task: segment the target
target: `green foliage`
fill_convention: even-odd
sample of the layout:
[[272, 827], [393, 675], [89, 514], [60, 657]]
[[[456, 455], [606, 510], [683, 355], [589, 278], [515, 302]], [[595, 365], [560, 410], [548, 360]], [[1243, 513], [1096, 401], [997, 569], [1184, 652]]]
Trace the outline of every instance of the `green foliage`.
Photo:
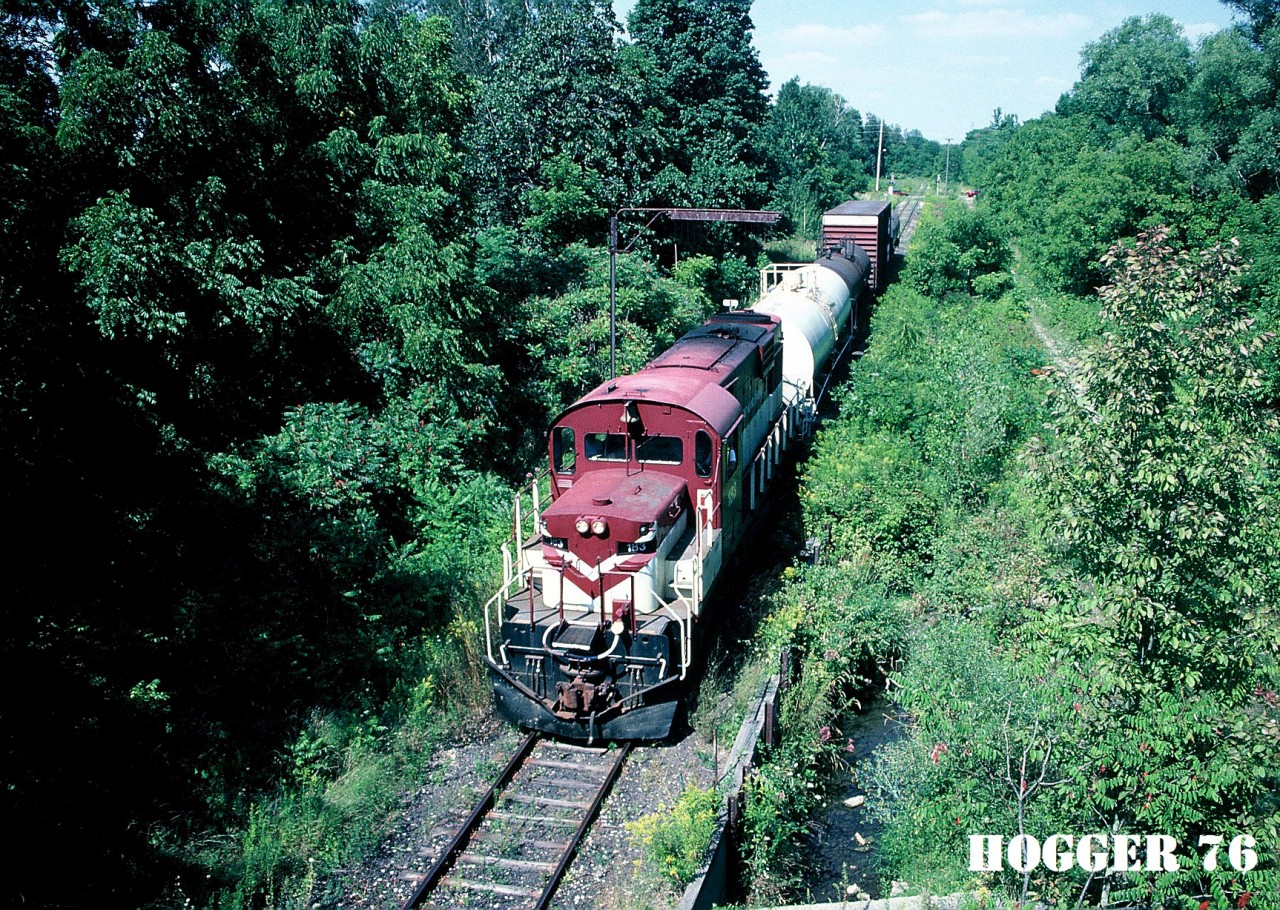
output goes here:
[[1016, 115], [1004, 113], [999, 107], [993, 113], [992, 122], [989, 126], [968, 132], [958, 154], [953, 156], [953, 163], [956, 167], [955, 179], [977, 186], [986, 186], [999, 176], [998, 166], [1005, 148], [1020, 126]]
[[[871, 777], [880, 797], [871, 801], [885, 824], [880, 843], [895, 875], [926, 891], [942, 891], [971, 886], [970, 875], [959, 858], [968, 856], [968, 836], [976, 831], [1034, 835], [1042, 842], [1047, 836], [1088, 822], [1077, 815], [1065, 793], [1062, 766], [1073, 758], [1062, 743], [1071, 724], [1071, 689], [1000, 647], [982, 624], [945, 619], [919, 632], [908, 645], [904, 672], [893, 677], [898, 703], [910, 718], [909, 737], [881, 748]], [[1016, 887], [1016, 872], [1002, 882], [1007, 889]]]
[[[44, 712], [21, 717], [7, 708], [6, 750], [30, 756], [14, 765], [10, 809], [16, 822], [36, 832], [56, 820], [85, 863], [83, 889], [142, 905], [169, 879], [155, 871], [183, 853], [171, 846], [241, 825], [254, 795], [288, 769], [288, 744], [307, 715], [379, 714], [404, 673], [419, 670], [413, 643], [470, 603], [489, 568], [492, 525], [502, 522], [505, 493], [487, 469], [498, 443], [492, 406], [498, 379], [484, 341], [495, 298], [475, 285], [467, 169], [459, 139], [470, 112], [470, 87], [452, 68], [449, 28], [386, 3], [128, 3], [111, 1], [52, 14], [33, 4], [9, 5], [4, 16], [6, 88], [0, 95], [9, 195], [1, 208], [7, 247], [0, 287], [7, 338], [4, 377], [22, 377], [3, 409], [7, 467], [24, 494], [9, 501], [12, 516], [33, 532], [18, 558], [30, 567], [12, 602], [24, 618], [4, 656], [15, 669], [53, 680]], [[30, 744], [51, 740], [46, 727], [83, 731], [55, 761]], [[326, 736], [314, 741], [318, 773], [350, 743]], [[347, 805], [372, 794], [373, 767], [348, 788]], [[210, 888], [225, 880], [228, 866], [210, 866]], [[364, 844], [374, 826], [335, 839]], [[42, 864], [17, 860], [36, 881]]]
[[1037, 320], [1050, 332], [1052, 337], [1059, 339], [1073, 352], [1076, 347], [1094, 343], [1100, 335], [1102, 324], [1099, 314], [1099, 304], [1096, 297], [1054, 293], [1038, 289], [1033, 295], [1030, 291], [1025, 294]]
[[924, 215], [913, 238], [912, 252], [902, 276], [903, 283], [923, 294], [940, 300], [952, 293], [975, 294], [995, 298], [1012, 283], [1007, 273], [1011, 258], [1007, 243], [995, 220], [984, 210], [974, 210], [957, 205], [943, 217]]
[[1063, 113], [1081, 112], [1119, 134], [1135, 133], [1149, 140], [1163, 134], [1172, 124], [1172, 107], [1190, 79], [1191, 49], [1179, 25], [1167, 15], [1133, 17], [1083, 49], [1081, 80], [1059, 106]]
[[1181, 152], [1168, 138], [1150, 142], [1129, 135], [1102, 146], [1083, 117], [1047, 117], [1022, 127], [1009, 142], [998, 166], [1002, 176], [983, 196], [996, 219], [1009, 225], [1025, 263], [1051, 288], [1083, 294], [1101, 282], [1098, 261], [1119, 238], [1133, 234], [1142, 226], [1170, 218], [1186, 188], [1180, 175]]
[[1238, 266], [1228, 252], [1218, 249], [1197, 257], [1173, 251], [1164, 232], [1154, 230], [1108, 260], [1116, 279], [1103, 293], [1104, 341], [1076, 374], [1087, 398], [1079, 405], [1069, 393], [1057, 392], [1055, 448], [1033, 448], [1032, 477], [1043, 477], [1055, 528], [1079, 569], [1095, 581], [1098, 588], [1074, 607], [1087, 613], [1098, 610], [1111, 621], [1078, 631], [1097, 638], [1090, 644], [1133, 660], [1133, 685], [1195, 689], [1212, 677], [1214, 687], [1229, 692], [1244, 684], [1260, 654], [1275, 653], [1274, 608], [1266, 594], [1274, 561], [1275, 505], [1266, 479], [1272, 464], [1276, 421], [1258, 405], [1263, 376], [1255, 361], [1265, 342], [1236, 304]]
[[[350, 631], [369, 636], [367, 650], [354, 650], [379, 663], [397, 656], [396, 642], [422, 624], [425, 617], [445, 617], [456, 594], [478, 579], [472, 575], [489, 569], [484, 556], [495, 551], [505, 494], [493, 478], [466, 470], [467, 452], [481, 437], [477, 424], [465, 420], [451, 400], [431, 386], [422, 386], [376, 418], [351, 405], [306, 405], [289, 414], [280, 434], [263, 440], [259, 449], [246, 457], [223, 458], [219, 469], [243, 491], [255, 510], [274, 516], [269, 537], [257, 543], [277, 564], [281, 579], [297, 578], [295, 611], [320, 594], [355, 625]], [[298, 619], [290, 610], [274, 619], [283, 626]], [[275, 595], [288, 604], [283, 584]]]
[[692, 880], [701, 866], [714, 832], [722, 798], [715, 789], [704, 790], [690, 784], [672, 807], [660, 806], [657, 811], [625, 824], [628, 833], [644, 854], [644, 862], [660, 878], [681, 886]]
[[628, 31], [639, 54], [644, 55], [647, 75], [643, 105], [645, 119], [656, 118], [665, 124], [666, 166], [656, 171], [651, 163], [644, 171], [653, 174], [645, 196], [668, 205], [709, 205], [757, 207], [764, 196], [762, 165], [754, 139], [767, 114], [767, 77], [750, 42], [752, 28], [748, 0], [638, 0], [628, 18]]
[[[886, 124], [880, 172], [900, 179], [904, 176], [923, 177], [927, 180], [949, 172], [952, 180], [958, 179], [959, 157], [942, 144], [925, 138], [920, 131]], [[877, 143], [879, 120], [869, 113], [864, 131], [865, 140], [874, 149]], [[873, 150], [869, 161], [870, 171], [874, 173], [875, 159]]]
[[765, 254], [770, 262], [810, 262], [816, 257], [816, 241], [794, 236], [786, 238], [771, 240], [765, 244]]
[[639, 121], [634, 94], [641, 88], [625, 78], [614, 36], [617, 22], [607, 4], [570, 3], [544, 10], [511, 38], [509, 51], [491, 58], [492, 70], [479, 84], [476, 115], [467, 126], [467, 140], [476, 153], [468, 163], [478, 178], [479, 208], [488, 221], [522, 225], [554, 244], [603, 236], [606, 210], [615, 208], [635, 179], [626, 168], [626, 157]]
[[804, 495], [807, 527], [819, 531], [834, 554], [872, 564], [881, 575], [905, 587], [929, 566], [939, 507], [931, 479], [914, 446], [896, 434], [884, 430], [867, 436], [849, 427], [843, 426], [823, 431], [824, 451], [810, 460]]
[[819, 434], [819, 445], [806, 466], [802, 496], [807, 529], [828, 542], [833, 558], [865, 561], [879, 578], [908, 591], [930, 574], [938, 539], [951, 522], [948, 512], [970, 509], [987, 501], [1000, 482], [1010, 458], [1026, 436], [1036, 408], [1022, 378], [1041, 362], [1023, 328], [1009, 328], [1021, 313], [1009, 302], [940, 305], [900, 286], [890, 290], [878, 309], [874, 344], [856, 368], [841, 398], [841, 419], [827, 424]]
[[1275, 121], [1272, 112], [1277, 88], [1267, 55], [1262, 54], [1238, 31], [1228, 30], [1206, 38], [1197, 52], [1191, 81], [1178, 101], [1190, 148], [1197, 150], [1194, 172], [1197, 180], [1216, 185], [1233, 194], [1243, 191], [1252, 195], [1275, 191], [1277, 176], [1274, 145]]
[[[610, 344], [608, 262], [606, 251], [578, 245], [565, 252], [582, 266], [570, 290], [553, 298], [533, 297], [524, 302], [509, 333], [522, 349], [520, 371], [526, 406], [536, 405], [534, 423], [543, 427], [569, 403], [608, 378]], [[706, 257], [686, 257], [671, 278], [661, 278], [651, 266], [637, 256], [617, 257], [617, 356], [619, 373], [634, 372], [683, 333], [704, 321], [715, 309], [706, 287], [718, 281], [723, 270]]]
[[775, 195], [771, 205], [784, 210], [791, 228], [803, 237], [816, 238], [821, 225], [821, 214], [867, 187], [868, 151], [864, 142], [862, 116], [840, 96], [821, 86], [801, 85], [797, 77], [781, 86], [762, 134], [765, 153], [769, 158]]
[[792, 653], [800, 670], [782, 699], [778, 724], [786, 732], [781, 746], [769, 751], [758, 772], [749, 779], [744, 821], [749, 871], [753, 893], [760, 897], [781, 895], [798, 882], [804, 860], [803, 846], [810, 819], [827, 801], [834, 771], [843, 769], [848, 744], [838, 729], [839, 720], [852, 705], [853, 693], [880, 675], [901, 646], [905, 617], [899, 606], [862, 570], [847, 564], [787, 571], [787, 579], [755, 641], [762, 654]]
[[[1076, 666], [1081, 653], [1098, 655], [1078, 670], [1079, 709], [1088, 723], [1087, 759], [1073, 779], [1095, 812], [1133, 828], [1198, 832], [1276, 829], [1275, 808], [1267, 794], [1273, 784], [1277, 742], [1265, 733], [1276, 709], [1267, 695], [1279, 650], [1273, 592], [1276, 577], [1274, 468], [1275, 420], [1260, 404], [1262, 375], [1256, 359], [1266, 340], [1238, 308], [1237, 264], [1229, 251], [1215, 248], [1197, 257], [1174, 250], [1163, 231], [1152, 231], [1109, 259], [1115, 282], [1103, 292], [1103, 339], [1081, 368], [1085, 399], [1079, 406], [1061, 401], [1055, 412], [1056, 447], [1032, 449], [1031, 474], [1041, 480], [1053, 530], [1085, 583], [1064, 590], [1036, 628], [1049, 653], [1066, 666]], [[1133, 887], [1165, 900], [1205, 888], [1199, 876], [1181, 873], [1136, 880]], [[1214, 894], [1228, 899], [1243, 888], [1228, 871], [1207, 876]], [[1276, 875], [1266, 863], [1259, 875]]]
[[[972, 886], [956, 857], [965, 855], [963, 838], [976, 831], [1045, 835], [1058, 831], [1175, 832], [1180, 843], [1195, 845], [1199, 834], [1248, 832], [1268, 843], [1278, 829], [1274, 796], [1276, 758], [1275, 629], [1274, 422], [1258, 405], [1262, 376], [1256, 362], [1264, 340], [1238, 308], [1237, 266], [1222, 249], [1197, 256], [1175, 252], [1163, 232], [1151, 232], [1108, 260], [1116, 281], [1103, 292], [1101, 344], [1084, 358], [1072, 384], [1055, 389], [1051, 442], [1032, 440], [1025, 479], [1044, 524], [1016, 519], [1027, 539], [1046, 538], [1049, 547], [1003, 545], [986, 560], [962, 559], [971, 584], [989, 578], [986, 597], [952, 594], [936, 579], [921, 588], [931, 627], [913, 641], [896, 691], [912, 722], [909, 739], [887, 751], [876, 774], [888, 800], [883, 841], [896, 873], [928, 887]], [[1178, 872], [1086, 875], [1079, 871], [985, 878], [1025, 902], [1030, 889], [1049, 900], [1121, 899], [1174, 907], [1203, 899], [1220, 908], [1271, 888], [1277, 872], [1268, 859], [1245, 881], [1234, 871], [1204, 872], [1197, 853]], [[967, 623], [933, 618], [948, 602], [966, 604]], [[951, 538], [950, 571], [974, 538]]]
[[220, 897], [239, 906], [308, 906], [322, 896], [320, 882], [332, 879], [337, 871], [370, 854], [380, 843], [400, 792], [415, 784], [437, 746], [484, 707], [473, 695], [486, 692], [473, 651], [478, 631], [473, 622], [456, 622], [444, 633], [404, 644], [402, 660], [412, 667], [389, 702], [387, 718], [367, 708], [351, 712], [314, 713], [287, 751], [285, 786], [279, 794], [254, 802], [235, 854], [206, 859], [213, 869], [224, 863], [236, 867], [236, 881]]

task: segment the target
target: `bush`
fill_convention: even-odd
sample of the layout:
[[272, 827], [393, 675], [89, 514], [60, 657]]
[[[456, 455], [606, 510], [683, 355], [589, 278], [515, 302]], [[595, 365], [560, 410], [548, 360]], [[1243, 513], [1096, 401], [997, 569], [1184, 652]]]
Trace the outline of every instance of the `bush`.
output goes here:
[[998, 297], [1012, 282], [1006, 271], [1011, 257], [1007, 242], [994, 220], [983, 210], [953, 204], [946, 209], [941, 218], [923, 218], [912, 241], [911, 253], [901, 279], [905, 284], [925, 295], [941, 300], [953, 293]]
[[692, 880], [699, 870], [714, 832], [722, 797], [713, 789], [705, 790], [690, 784], [671, 809], [661, 805], [657, 811], [625, 824], [627, 831], [642, 850], [648, 867], [662, 878], [683, 886]]
[[852, 706], [854, 693], [883, 672], [883, 667], [898, 650], [906, 620], [897, 602], [886, 597], [884, 585], [872, 583], [866, 570], [848, 564], [789, 570], [783, 589], [774, 598], [775, 608], [758, 635], [759, 647], [768, 654], [786, 650], [796, 655], [796, 674], [782, 700], [778, 725], [786, 734], [780, 746], [767, 752], [758, 772], [748, 779], [744, 821], [749, 873], [757, 897], [777, 899], [798, 883], [806, 855], [804, 849], [810, 818], [823, 806], [837, 772], [844, 770], [847, 742], [839, 733], [839, 720]]
[[1041, 838], [1058, 831], [1075, 831], [1084, 822], [1063, 808], [1061, 761], [1067, 756], [1062, 744], [1071, 713], [1072, 693], [1051, 675], [1038, 672], [998, 646], [986, 628], [960, 619], [946, 619], [916, 634], [909, 646], [904, 671], [895, 679], [899, 702], [910, 717], [909, 737], [881, 748], [870, 779], [882, 798], [870, 802], [884, 823], [881, 840], [883, 855], [895, 878], [906, 880], [916, 889], [937, 893], [974, 885], [974, 876], [967, 871], [968, 836], [974, 832], [1029, 833]]

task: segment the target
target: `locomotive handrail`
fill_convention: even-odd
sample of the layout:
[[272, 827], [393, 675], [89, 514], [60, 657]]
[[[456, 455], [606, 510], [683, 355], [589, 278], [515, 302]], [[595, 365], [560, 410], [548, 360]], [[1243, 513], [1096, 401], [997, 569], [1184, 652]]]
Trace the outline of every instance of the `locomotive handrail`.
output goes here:
[[[686, 606], [685, 615], [682, 619], [672, 605], [655, 593], [655, 598], [672, 617], [681, 628], [681, 659], [680, 678], [685, 680], [692, 657], [691, 641], [692, 637], [692, 615], [690, 602], [681, 597]], [[696, 580], [700, 584], [700, 571]]]
[[715, 502], [715, 498], [711, 489], [698, 490], [695, 514], [696, 563], [700, 574], [704, 551], [710, 547], [714, 536], [714, 516], [718, 510]]
[[[542, 467], [536, 475], [529, 475], [525, 484], [517, 490], [514, 499], [513, 533], [508, 537], [508, 541], [514, 540], [518, 551], [528, 542], [540, 534], [539, 524], [542, 510], [542, 488], [545, 484], [549, 497], [551, 480], [549, 469]], [[526, 515], [531, 534], [522, 533]], [[523, 507], [523, 502], [527, 499], [531, 507], [526, 511]]]
[[760, 295], [763, 296], [770, 289], [782, 283], [790, 272], [812, 265], [814, 263], [774, 263], [760, 270]]
[[[513, 498], [513, 517], [512, 532], [501, 545], [502, 563], [502, 579], [497, 592], [483, 605], [487, 653], [491, 660], [494, 656], [493, 639], [493, 623], [489, 611], [494, 608], [499, 628], [502, 622], [501, 605], [510, 599], [513, 585], [533, 568], [524, 563], [524, 550], [526, 543], [540, 536], [540, 524], [543, 500], [542, 486], [546, 485], [548, 496], [550, 491], [550, 471], [544, 467], [535, 474], [531, 474], [524, 485], [517, 489]], [[523, 532], [526, 523], [531, 531], [527, 534]], [[514, 541], [514, 550], [510, 546]]]

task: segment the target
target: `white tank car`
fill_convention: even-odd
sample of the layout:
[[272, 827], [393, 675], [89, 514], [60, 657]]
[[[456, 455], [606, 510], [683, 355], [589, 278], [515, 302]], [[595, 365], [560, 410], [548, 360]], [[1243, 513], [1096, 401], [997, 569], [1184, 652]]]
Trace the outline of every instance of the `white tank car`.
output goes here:
[[859, 291], [869, 270], [869, 258], [862, 248], [847, 242], [838, 251], [829, 251], [815, 263], [790, 271], [751, 308], [755, 311], [776, 316], [781, 320], [783, 336], [783, 397], [785, 406], [803, 405], [816, 395], [816, 380], [838, 345], [854, 327], [852, 319], [857, 299], [851, 296], [851, 288]]

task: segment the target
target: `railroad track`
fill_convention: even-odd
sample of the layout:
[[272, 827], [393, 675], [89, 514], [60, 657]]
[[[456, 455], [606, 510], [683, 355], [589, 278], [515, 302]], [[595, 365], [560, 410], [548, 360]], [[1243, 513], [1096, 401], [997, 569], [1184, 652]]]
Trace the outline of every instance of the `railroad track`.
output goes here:
[[505, 910], [545, 909], [624, 764], [630, 748], [627, 744], [613, 751], [569, 745], [545, 739], [530, 733], [490, 790], [482, 797], [433, 866], [424, 873], [414, 893], [401, 909], [430, 908], [437, 910], [480, 906]]
[[916, 227], [922, 206], [923, 197], [913, 195], [903, 202], [898, 213], [900, 228], [899, 240], [897, 246], [897, 251], [899, 255], [905, 250]]

